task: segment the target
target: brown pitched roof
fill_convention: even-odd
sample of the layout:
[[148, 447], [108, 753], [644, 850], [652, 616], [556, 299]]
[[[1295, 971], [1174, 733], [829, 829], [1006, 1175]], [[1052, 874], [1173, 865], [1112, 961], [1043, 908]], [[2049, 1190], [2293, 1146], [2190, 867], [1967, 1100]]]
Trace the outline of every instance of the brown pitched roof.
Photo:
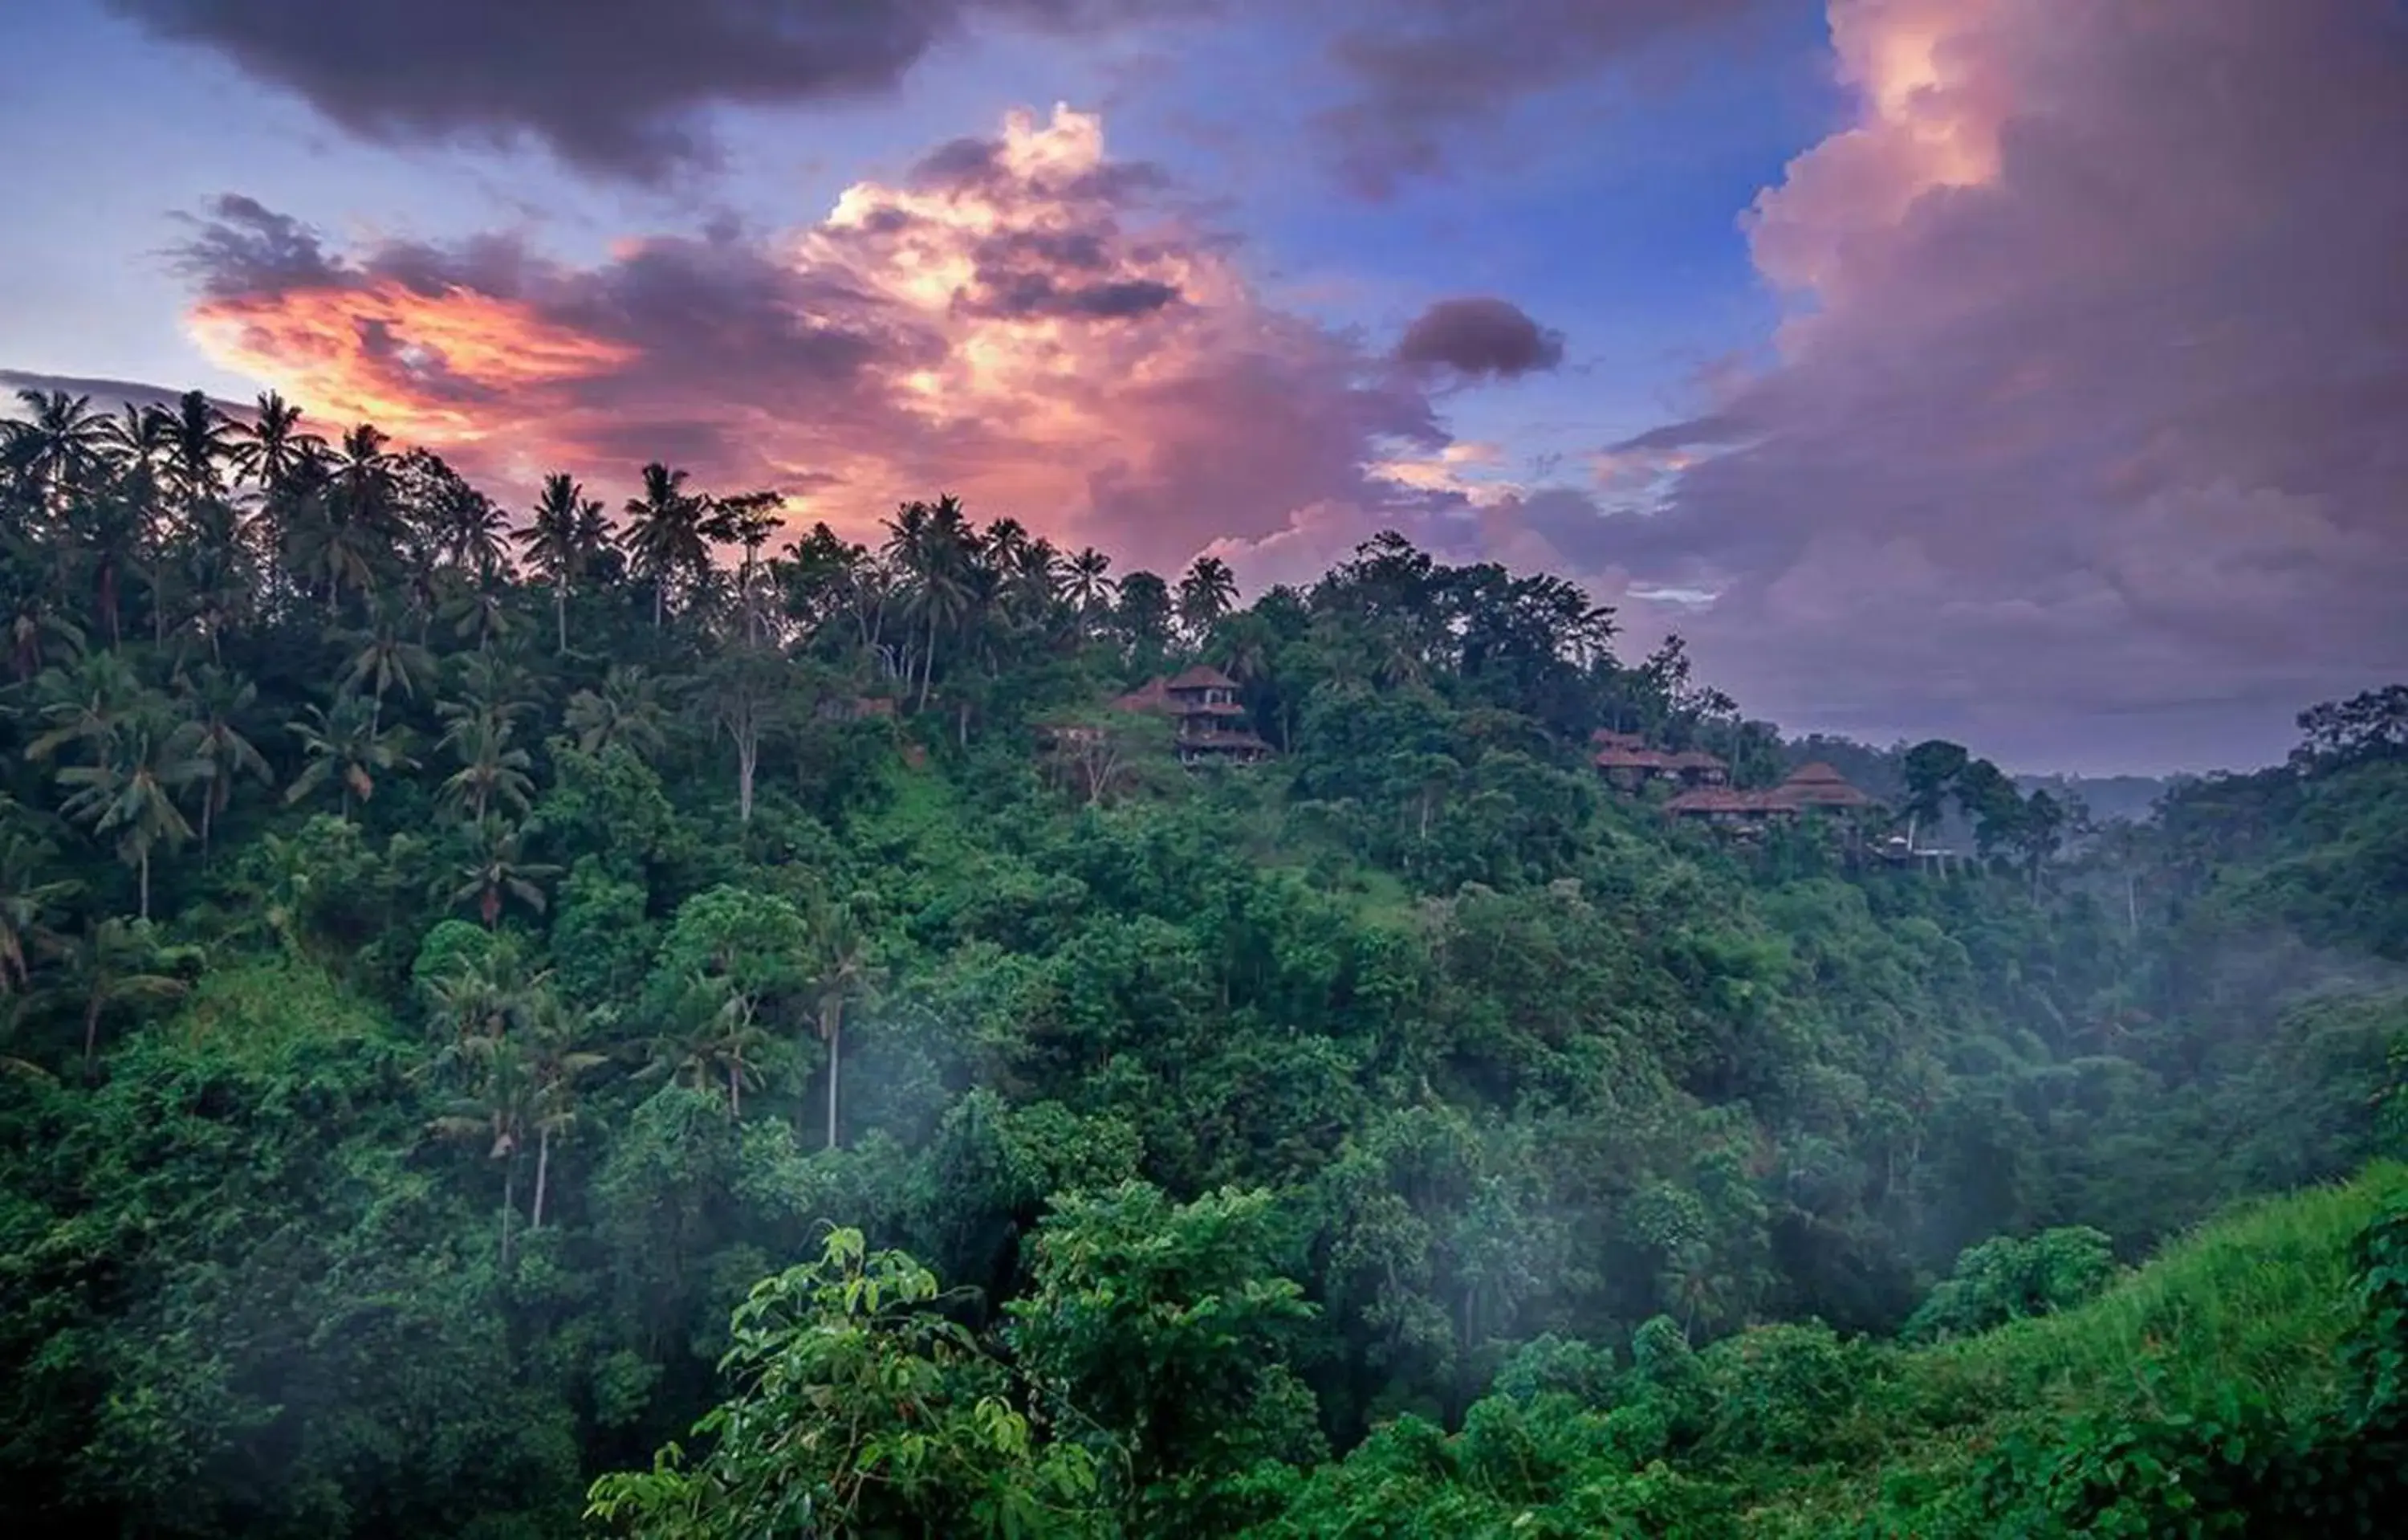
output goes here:
[[1170, 691], [1182, 691], [1212, 688], [1238, 689], [1237, 682], [1215, 668], [1199, 663], [1185, 669], [1166, 683], [1164, 688]]
[[1638, 749], [1645, 746], [1643, 736], [1636, 733], [1625, 733], [1600, 727], [1591, 733], [1589, 741], [1592, 744], [1600, 748]]
[[1671, 758], [1660, 751], [1650, 748], [1611, 744], [1593, 756], [1593, 765], [1601, 770], [1623, 769], [1671, 769]]
[[1685, 750], [1664, 756], [1664, 761], [1670, 769], [1727, 770], [1727, 763], [1719, 756], [1702, 750]]
[[1136, 689], [1115, 698], [1111, 704], [1116, 709], [1126, 711], [1157, 710], [1168, 704], [1166, 682], [1157, 676]]
[[1840, 772], [1827, 763], [1817, 761], [1799, 767], [1771, 794], [1789, 805], [1858, 808], [1875, 805], [1878, 800], [1847, 782]]

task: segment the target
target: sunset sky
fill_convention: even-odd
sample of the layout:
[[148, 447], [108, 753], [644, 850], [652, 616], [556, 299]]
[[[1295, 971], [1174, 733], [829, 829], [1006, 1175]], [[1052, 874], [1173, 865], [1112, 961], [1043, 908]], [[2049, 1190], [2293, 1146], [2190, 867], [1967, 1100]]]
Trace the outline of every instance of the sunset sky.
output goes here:
[[205, 388], [233, 403], [277, 387], [329, 429], [369, 417], [515, 501], [553, 468], [622, 490], [642, 460], [666, 457], [717, 489], [778, 488], [795, 514], [863, 535], [901, 498], [955, 491], [977, 511], [1167, 571], [1214, 550], [1253, 590], [1310, 575], [1387, 526], [1445, 554], [1570, 574], [1622, 610], [1635, 652], [1673, 628], [1753, 715], [1881, 741], [1945, 734], [2028, 770], [2195, 770], [2279, 757], [2300, 705], [2408, 676], [2408, 8], [2398, 0], [55, 0], [8, 8], [0, 262], [0, 385]]

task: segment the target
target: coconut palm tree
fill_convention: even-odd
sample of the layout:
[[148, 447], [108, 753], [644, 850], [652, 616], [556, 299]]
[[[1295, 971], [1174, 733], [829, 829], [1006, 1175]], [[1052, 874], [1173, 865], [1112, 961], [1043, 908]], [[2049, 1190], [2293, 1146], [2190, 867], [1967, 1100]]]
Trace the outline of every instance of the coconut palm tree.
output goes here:
[[235, 425], [202, 390], [184, 392], [172, 410], [161, 412], [167, 442], [169, 478], [186, 510], [201, 499], [219, 495], [225, 487], [222, 467], [230, 462], [238, 444]]
[[47, 881], [39, 874], [52, 854], [48, 845], [17, 825], [22, 812], [11, 801], [0, 805], [0, 997], [22, 991], [29, 984], [28, 955], [53, 948], [57, 939], [49, 922], [80, 885], [73, 881]]
[[81, 1019], [84, 1070], [91, 1074], [95, 1058], [99, 1029], [108, 1015], [119, 1009], [171, 1002], [183, 998], [192, 988], [188, 974], [203, 960], [199, 948], [164, 943], [149, 920], [109, 917], [91, 921], [80, 930], [58, 939], [50, 949], [55, 965], [50, 983], [42, 994], [46, 1003], [74, 1012]]
[[1115, 584], [1109, 575], [1111, 558], [1090, 545], [1068, 559], [1065, 595], [1076, 608], [1082, 618], [1097, 615], [1109, 610], [1115, 596]]
[[586, 498], [580, 485], [565, 471], [548, 475], [528, 525], [514, 537], [523, 548], [530, 569], [551, 587], [555, 613], [557, 651], [565, 655], [568, 648], [566, 599], [590, 570], [610, 531], [600, 500]]
[[257, 687], [217, 664], [207, 664], [187, 678], [183, 708], [186, 713], [173, 746], [178, 755], [206, 768], [202, 783], [200, 838], [204, 861], [208, 857], [214, 823], [229, 804], [236, 783], [247, 773], [264, 784], [272, 784], [273, 774], [265, 757], [244, 734], [240, 725], [256, 704]]
[[479, 854], [459, 871], [462, 880], [451, 895], [454, 904], [475, 903], [480, 920], [490, 931], [497, 927], [506, 900], [514, 899], [538, 914], [549, 906], [541, 883], [560, 873], [558, 866], [528, 860], [523, 856], [521, 832], [496, 819], [480, 825], [480, 847]]
[[568, 700], [564, 723], [576, 736], [580, 752], [596, 756], [614, 744], [624, 747], [648, 763], [666, 747], [666, 726], [669, 716], [665, 683], [649, 675], [639, 665], [613, 664], [607, 670], [600, 691], [580, 690]]
[[258, 396], [252, 423], [231, 426], [228, 458], [236, 470], [269, 496], [285, 484], [303, 463], [308, 453], [306, 443], [309, 437], [299, 430], [302, 410], [286, 402], [272, 390]]
[[6, 445], [9, 468], [27, 478], [46, 501], [91, 480], [106, 463], [112, 435], [109, 419], [93, 410], [91, 396], [22, 389], [16, 395], [26, 414], [24, 421], [11, 425]]
[[730, 1121], [740, 1119], [742, 1092], [759, 1082], [759, 1060], [769, 1045], [768, 1036], [758, 1021], [756, 1001], [724, 974], [696, 972], [688, 979], [681, 1005], [681, 1029], [658, 1042], [645, 1075], [668, 1074], [700, 1091], [725, 1085]]
[[339, 694], [331, 710], [309, 705], [303, 719], [288, 723], [286, 727], [299, 739], [308, 764], [286, 790], [287, 803], [297, 803], [332, 784], [338, 789], [343, 820], [350, 821], [353, 801], [372, 799], [380, 774], [418, 767], [406, 752], [407, 735], [401, 728], [380, 729], [372, 705], [352, 693]]
[[94, 837], [115, 836], [119, 856], [138, 871], [138, 916], [150, 918], [151, 858], [158, 844], [178, 845], [194, 833], [176, 803], [183, 788], [208, 779], [211, 767], [185, 751], [164, 701], [153, 697], [146, 700], [102, 741], [92, 762], [63, 767], [55, 774], [61, 786], [74, 788], [60, 808], [64, 816], [88, 827]]
[[826, 1148], [837, 1148], [838, 1130], [840, 1050], [844, 1015], [849, 1004], [867, 997], [883, 981], [883, 972], [874, 965], [867, 932], [859, 920], [854, 904], [821, 903], [810, 915], [810, 948], [807, 988], [813, 1005], [817, 1029], [827, 1055]]
[[1234, 576], [1226, 564], [1218, 557], [1208, 554], [1197, 556], [1181, 581], [1177, 592], [1177, 614], [1192, 640], [1200, 641], [1210, 632], [1213, 625], [1233, 607], [1237, 591]]
[[379, 606], [371, 610], [367, 629], [349, 634], [346, 645], [352, 649], [339, 684], [344, 691], [355, 693], [366, 686], [373, 705], [373, 715], [380, 718], [381, 702], [389, 691], [397, 691], [405, 700], [417, 700], [420, 690], [431, 686], [440, 671], [433, 653], [408, 635], [399, 617]]
[[626, 500], [624, 510], [630, 521], [621, 537], [633, 570], [653, 585], [653, 624], [656, 629], [664, 623], [669, 588], [679, 577], [701, 572], [709, 564], [709, 547], [704, 529], [709, 506], [707, 499], [684, 490], [689, 473], [654, 461], [642, 468], [640, 496]]
[[498, 799], [523, 814], [531, 803], [534, 787], [532, 777], [533, 761], [527, 751], [510, 744], [511, 722], [490, 712], [475, 712], [457, 714], [437, 746], [452, 749], [461, 767], [443, 783], [441, 795], [454, 809], [466, 805], [473, 824], [483, 825], [490, 803]]

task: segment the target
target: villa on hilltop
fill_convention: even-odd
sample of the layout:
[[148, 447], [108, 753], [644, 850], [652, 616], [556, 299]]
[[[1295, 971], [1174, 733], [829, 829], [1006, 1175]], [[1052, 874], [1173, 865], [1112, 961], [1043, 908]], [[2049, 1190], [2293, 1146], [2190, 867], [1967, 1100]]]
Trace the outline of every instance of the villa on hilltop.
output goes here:
[[1772, 822], [1791, 820], [1809, 813], [1831, 814], [1851, 820], [1883, 808], [1882, 802], [1850, 783], [1830, 765], [1817, 760], [1798, 768], [1782, 784], [1766, 791], [1746, 791], [1722, 786], [1703, 786], [1682, 793], [1663, 804], [1668, 816], [1708, 825], [1757, 830]]
[[1590, 736], [1596, 750], [1591, 763], [1615, 788], [1632, 793], [1650, 784], [1664, 783], [1692, 789], [1727, 786], [1729, 779], [1729, 765], [1717, 756], [1700, 750], [1667, 751], [1649, 746], [1641, 736], [1599, 729]]
[[1255, 763], [1271, 756], [1272, 747], [1248, 726], [1248, 712], [1238, 700], [1239, 684], [1219, 669], [1199, 663], [1168, 678], [1158, 677], [1111, 701], [1114, 710], [1156, 713], [1171, 718], [1175, 724], [1174, 745], [1182, 764]]

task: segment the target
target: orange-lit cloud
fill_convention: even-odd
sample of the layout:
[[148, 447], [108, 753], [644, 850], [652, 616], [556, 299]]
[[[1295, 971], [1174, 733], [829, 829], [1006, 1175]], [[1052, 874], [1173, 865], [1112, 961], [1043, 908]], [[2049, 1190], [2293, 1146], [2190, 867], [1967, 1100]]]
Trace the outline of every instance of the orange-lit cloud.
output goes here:
[[222, 205], [190, 252], [203, 289], [189, 328], [214, 361], [283, 391], [322, 419], [367, 418], [515, 486], [561, 467], [607, 484], [652, 456], [689, 466], [708, 483], [793, 489], [792, 513], [862, 532], [900, 500], [945, 490], [1068, 542], [1102, 542], [1138, 561], [1178, 562], [1218, 537], [1255, 537], [1315, 504], [1406, 511], [1431, 487], [1379, 468], [1446, 447], [1426, 395], [1405, 373], [1314, 324], [1267, 307], [1249, 286], [1228, 243], [1178, 214], [1150, 170], [1111, 161], [1096, 117], [1059, 108], [1046, 120], [1015, 113], [996, 138], [946, 145], [896, 184], [856, 183], [817, 223], [774, 239], [658, 237], [625, 243], [602, 267], [568, 268], [496, 239], [452, 250], [399, 245], [334, 256], [293, 221], [238, 199]]

